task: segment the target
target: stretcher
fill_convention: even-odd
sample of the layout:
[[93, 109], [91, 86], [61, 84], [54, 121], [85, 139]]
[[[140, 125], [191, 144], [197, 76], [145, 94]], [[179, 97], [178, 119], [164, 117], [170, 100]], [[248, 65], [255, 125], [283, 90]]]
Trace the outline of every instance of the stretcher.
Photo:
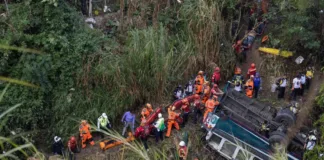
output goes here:
[[271, 54], [276, 55], [277, 55], [288, 58], [289, 56], [290, 58], [293, 54], [292, 52], [288, 51], [282, 51], [278, 49], [272, 48], [259, 47], [259, 48], [258, 50], [262, 52]]
[[[123, 144], [123, 141], [119, 140], [121, 141], [111, 140], [107, 140], [100, 142], [100, 147], [103, 151], [114, 147]], [[130, 133], [129, 131], [128, 136], [126, 139], [127, 142], [130, 142], [135, 140], [135, 138], [131, 132]]]

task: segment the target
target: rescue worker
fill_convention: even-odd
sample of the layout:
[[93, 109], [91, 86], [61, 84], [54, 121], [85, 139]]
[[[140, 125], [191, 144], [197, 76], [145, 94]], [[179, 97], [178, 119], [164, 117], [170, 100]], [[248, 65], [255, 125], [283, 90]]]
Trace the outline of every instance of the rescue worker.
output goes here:
[[307, 139], [305, 145], [304, 144], [304, 149], [309, 150], [313, 150], [313, 148], [314, 148], [316, 144], [316, 140], [317, 140], [315, 136], [314, 135], [310, 135]]
[[236, 53], [239, 54], [242, 52], [242, 41], [241, 40], [237, 40], [236, 43], [235, 42], [232, 46]]
[[293, 80], [292, 90], [291, 97], [294, 98], [292, 99], [296, 101], [297, 96], [300, 95], [300, 90], [302, 86], [301, 85], [301, 76], [298, 74]]
[[143, 143], [145, 150], [148, 151], [149, 149], [147, 143], [147, 139], [149, 135], [149, 125], [145, 125], [146, 121], [147, 120], [143, 120], [140, 125], [136, 130], [135, 135], [136, 138], [140, 138], [142, 143]]
[[302, 73], [300, 73], [301, 77], [300, 81], [301, 79], [301, 85], [300, 94], [302, 97], [304, 93], [304, 89], [306, 85], [306, 75]]
[[59, 154], [59, 155], [63, 155], [64, 146], [62, 142], [60, 137], [56, 136], [54, 138], [54, 143], [52, 145], [52, 150], [54, 155]]
[[208, 100], [207, 101], [205, 105], [206, 108], [204, 113], [204, 117], [203, 121], [205, 121], [207, 117], [208, 113], [213, 112], [216, 106], [220, 105], [219, 104], [218, 99], [217, 101], [218, 97], [216, 96], [214, 96]]
[[183, 90], [181, 85], [179, 85], [174, 91], [174, 96], [173, 100], [178, 100], [182, 98], [183, 94]]
[[217, 66], [214, 70], [214, 72], [212, 76], [212, 84], [219, 84], [220, 78], [221, 80], [220, 68], [218, 67]]
[[182, 104], [181, 109], [183, 111], [182, 118], [183, 116], [183, 120], [182, 127], [184, 127], [188, 120], [189, 112], [190, 114], [190, 109], [189, 102], [187, 98], [185, 98], [182, 100]]
[[81, 123], [80, 128], [79, 126], [80, 136], [82, 140], [82, 148], [85, 148], [86, 146], [86, 142], [89, 141], [90, 141], [90, 145], [94, 146], [93, 145], [95, 144], [93, 140], [92, 136], [90, 132], [90, 126], [87, 122], [86, 120], [82, 120]]
[[[97, 129], [99, 132], [101, 127], [103, 129], [107, 131], [109, 131], [106, 129], [111, 129], [111, 125], [107, 115], [105, 114], [107, 113], [102, 113], [102, 115], [98, 118], [97, 123]], [[102, 138], [104, 138], [104, 133], [100, 132], [101, 139]]]
[[251, 63], [251, 65], [249, 69], [248, 70], [247, 75], [247, 79], [249, 79], [251, 75], [255, 76], [256, 74], [256, 68], [255, 63]]
[[177, 130], [181, 129], [179, 127], [178, 121], [177, 123], [176, 118], [177, 117], [181, 114], [175, 112], [175, 108], [176, 110], [175, 106], [171, 106], [173, 107], [169, 107], [168, 110], [168, 127], [166, 135], [166, 137], [170, 137], [171, 132], [173, 125]]
[[206, 80], [203, 86], [203, 94], [202, 103], [205, 104], [205, 103], [209, 98], [211, 94], [211, 92], [210, 83], [207, 81]]
[[219, 88], [217, 84], [214, 84], [212, 89], [211, 90], [212, 95], [221, 96], [225, 93], [220, 89]]
[[195, 80], [195, 94], [202, 94], [203, 92], [204, 77], [203, 76], [204, 72], [203, 71], [199, 71], [197, 76]]
[[194, 105], [194, 110], [195, 114], [194, 119], [194, 123], [196, 124], [198, 120], [199, 116], [201, 116], [203, 112], [201, 111], [204, 109], [203, 105], [199, 104], [201, 103], [200, 100], [200, 96], [197, 94], [195, 94], [194, 97], [194, 103], [193, 101]]
[[260, 90], [261, 86], [261, 78], [259, 73], [257, 72], [255, 76], [253, 81], [254, 83], [254, 98], [257, 98], [258, 96], [258, 91]]
[[125, 133], [128, 127], [130, 127], [133, 135], [134, 135], [135, 121], [135, 114], [132, 113], [132, 111], [129, 111], [125, 112], [122, 118], [121, 122], [124, 123], [124, 127], [123, 129], [122, 136], [125, 136]]
[[194, 89], [194, 85], [192, 81], [189, 81], [187, 85], [185, 87], [185, 94], [186, 96], [194, 94], [193, 93]]
[[160, 138], [161, 141], [163, 141], [163, 133], [166, 128], [164, 121], [164, 119], [161, 113], [158, 114], [158, 119], [154, 125], [154, 126], [156, 129], [155, 135], [156, 141], [157, 144]]
[[75, 137], [73, 136], [71, 137], [70, 138], [67, 145], [68, 146], [69, 156], [69, 160], [73, 160], [75, 159], [74, 154], [78, 152], [77, 149], [77, 142]]
[[151, 104], [150, 103], [146, 103], [144, 108], [142, 109], [141, 114], [142, 115], [141, 119], [142, 121], [147, 118], [151, 115], [152, 112], [153, 114], [153, 109]]
[[314, 76], [314, 72], [312, 68], [310, 67], [308, 67], [306, 71], [306, 87], [305, 85], [306, 89], [309, 89], [309, 87]]
[[285, 94], [285, 89], [287, 85], [287, 81], [286, 76], [282, 76], [284, 77], [278, 79], [277, 81], [278, 89], [279, 90], [278, 93], [278, 99], [283, 99]]
[[260, 135], [261, 134], [266, 137], [269, 138], [269, 133], [270, 129], [269, 126], [268, 121], [265, 120], [261, 125], [260, 131]]
[[187, 158], [187, 156], [188, 152], [187, 147], [184, 141], [182, 141], [179, 143], [178, 156], [179, 154], [179, 159], [182, 160], [186, 160]]
[[249, 81], [248, 79], [245, 85], [245, 88], [246, 96], [250, 98], [254, 97], [253, 96], [254, 84], [254, 80], [253, 82], [254, 77], [255, 76], [251, 75]]
[[235, 67], [234, 77], [233, 78], [231, 82], [231, 84], [235, 85], [234, 86], [234, 90], [239, 91], [237, 92], [242, 92], [242, 86], [244, 82], [244, 79], [241, 73], [242, 73], [240, 68], [239, 67]]

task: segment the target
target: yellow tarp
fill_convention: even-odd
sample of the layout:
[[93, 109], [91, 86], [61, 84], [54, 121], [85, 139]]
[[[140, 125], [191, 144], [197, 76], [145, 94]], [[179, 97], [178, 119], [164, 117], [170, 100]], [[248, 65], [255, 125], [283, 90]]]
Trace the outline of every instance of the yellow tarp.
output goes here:
[[259, 51], [275, 55], [278, 55], [284, 57], [288, 58], [286, 57], [290, 57], [294, 54], [292, 52], [288, 51], [280, 51], [279, 49], [271, 48], [259, 47]]

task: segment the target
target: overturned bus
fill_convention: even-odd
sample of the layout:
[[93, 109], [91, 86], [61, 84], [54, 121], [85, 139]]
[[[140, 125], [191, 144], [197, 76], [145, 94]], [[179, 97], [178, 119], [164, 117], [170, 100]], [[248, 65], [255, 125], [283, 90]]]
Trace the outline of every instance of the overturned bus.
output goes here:
[[282, 108], [278, 111], [270, 106], [261, 103], [254, 99], [251, 99], [236, 91], [230, 89], [222, 97], [220, 106], [212, 114], [210, 112], [203, 125], [204, 129], [207, 131], [206, 138], [208, 146], [223, 156], [224, 158], [234, 160], [269, 160], [276, 159], [274, 156], [274, 151], [282, 146], [287, 146], [286, 153], [289, 160], [301, 160], [303, 155], [303, 150], [306, 139], [306, 134], [299, 133], [289, 142], [287, 135], [287, 129], [296, 122], [296, 117], [289, 107]]

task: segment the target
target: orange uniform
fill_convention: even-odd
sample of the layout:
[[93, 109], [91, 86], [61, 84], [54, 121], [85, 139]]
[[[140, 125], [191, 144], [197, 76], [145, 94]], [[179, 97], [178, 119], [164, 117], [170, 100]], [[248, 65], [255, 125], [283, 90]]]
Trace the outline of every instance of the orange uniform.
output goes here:
[[245, 92], [246, 90], [246, 96], [249, 96], [247, 97], [252, 98], [253, 94], [254, 87], [254, 83], [253, 80], [249, 79], [246, 83], [245, 87], [246, 86]]
[[86, 141], [88, 141], [89, 140], [91, 145], [94, 145], [95, 144], [92, 138], [92, 136], [90, 132], [90, 125], [88, 123], [84, 122], [83, 121], [79, 128], [81, 139], [82, 137], [82, 148], [85, 148], [86, 146]]
[[178, 122], [176, 121], [176, 117], [177, 117], [180, 115], [171, 109], [173, 107], [169, 107], [168, 110], [168, 116], [169, 114], [168, 121], [168, 127], [166, 135], [166, 137], [169, 137], [171, 133], [171, 130], [173, 126], [178, 130], [180, 129], [179, 126]]
[[204, 77], [202, 75], [198, 75], [195, 80], [195, 94], [199, 94], [203, 92]]
[[141, 119], [143, 120], [150, 116], [153, 111], [153, 109], [151, 108], [145, 107], [143, 108], [141, 113], [142, 117]]
[[209, 85], [207, 83], [204, 87], [204, 95], [202, 99], [202, 103], [205, 104], [207, 100], [208, 100], [211, 95], [211, 89]]
[[218, 101], [213, 99], [208, 99], [210, 100], [207, 100], [205, 105], [206, 109], [204, 113], [204, 122], [207, 117], [208, 113], [213, 112], [216, 106], [220, 104], [219, 103]]

